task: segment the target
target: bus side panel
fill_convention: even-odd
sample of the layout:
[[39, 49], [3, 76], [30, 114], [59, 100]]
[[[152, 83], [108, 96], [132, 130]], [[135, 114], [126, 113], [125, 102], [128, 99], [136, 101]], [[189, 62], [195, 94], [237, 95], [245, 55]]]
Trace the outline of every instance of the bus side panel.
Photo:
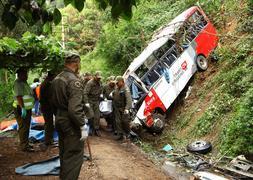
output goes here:
[[[165, 77], [163, 76], [159, 81], [154, 87], [154, 92], [155, 90], [157, 94], [161, 100], [161, 101], [165, 108], [165, 111], [169, 107], [177, 96], [177, 88], [171, 85], [172, 84], [167, 82]], [[173, 75], [171, 71], [169, 69], [169, 75], [171, 81], [173, 79]]]
[[170, 71], [170, 75], [171, 79], [170, 83], [167, 87], [164, 94], [163, 93], [161, 97], [160, 96], [167, 110], [169, 107], [174, 101], [186, 85], [192, 76], [197, 70], [195, 59], [196, 55], [195, 48], [194, 46], [190, 45], [181, 56], [176, 61], [172, 66], [169, 71]]
[[196, 45], [197, 43], [196, 51], [197, 55], [202, 54], [206, 57], [210, 56], [209, 55], [214, 49], [217, 45], [218, 41], [218, 38], [216, 30], [212, 24], [210, 23], [208, 23], [208, 24], [198, 35], [195, 39]]

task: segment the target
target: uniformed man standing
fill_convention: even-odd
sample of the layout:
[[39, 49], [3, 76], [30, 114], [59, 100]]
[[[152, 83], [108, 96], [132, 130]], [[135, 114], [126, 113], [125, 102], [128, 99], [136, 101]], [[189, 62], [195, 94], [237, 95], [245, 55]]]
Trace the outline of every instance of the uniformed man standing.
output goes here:
[[100, 79], [101, 81], [101, 72], [99, 71], [97, 71], [94, 76], [86, 85], [84, 91], [84, 102], [86, 107], [90, 109], [89, 114], [90, 112], [91, 120], [91, 128], [95, 130], [94, 131], [95, 135], [100, 136], [101, 136], [99, 129], [100, 118], [100, 114], [99, 105], [100, 99], [102, 95], [102, 85]]
[[45, 122], [45, 127], [44, 125], [45, 133], [45, 145], [48, 146], [52, 144], [53, 142], [53, 133], [54, 129], [53, 118], [53, 109], [51, 104], [52, 98], [52, 89], [51, 85], [53, 80], [55, 76], [54, 75], [51, 71], [49, 71], [47, 76], [40, 86], [40, 99], [41, 111], [42, 111]]
[[17, 78], [14, 83], [14, 102], [13, 104], [15, 116], [18, 124], [18, 131], [20, 143], [20, 146], [23, 151], [32, 152], [34, 151], [33, 147], [30, 145], [28, 140], [29, 136], [30, 123], [31, 121], [32, 109], [34, 105], [33, 91], [30, 87], [27, 82], [28, 75], [28, 71], [27, 70], [23, 68], [19, 68], [17, 71]]
[[83, 88], [85, 88], [85, 87], [88, 82], [88, 81], [92, 79], [92, 77], [91, 73], [87, 72], [85, 73], [84, 73], [82, 78], [83, 82]]
[[69, 54], [65, 59], [65, 68], [61, 73], [57, 75], [52, 84], [53, 95], [52, 100], [54, 108], [56, 112], [56, 120], [55, 125], [59, 135], [59, 143], [60, 169], [60, 179], [69, 180], [77, 180], [78, 178], [83, 161], [84, 146], [85, 126], [85, 117], [83, 109], [83, 92], [81, 80], [77, 77], [80, 69], [80, 57], [75, 54]]
[[117, 76], [116, 79], [116, 84], [117, 86], [114, 92], [112, 93], [113, 103], [114, 112], [116, 124], [116, 129], [118, 133], [119, 137], [118, 136], [117, 140], [125, 140], [129, 134], [130, 130], [129, 124], [130, 120], [129, 110], [131, 109], [132, 105], [132, 100], [131, 95], [129, 90], [125, 84], [124, 80], [122, 76]]
[[[103, 87], [103, 93], [104, 99], [110, 99], [110, 95], [115, 89], [115, 80], [114, 82], [115, 76], [110, 76], [109, 78], [108, 76], [107, 82]], [[115, 121], [114, 118], [113, 112], [104, 116], [107, 123], [107, 130], [110, 131], [115, 131], [116, 127]]]

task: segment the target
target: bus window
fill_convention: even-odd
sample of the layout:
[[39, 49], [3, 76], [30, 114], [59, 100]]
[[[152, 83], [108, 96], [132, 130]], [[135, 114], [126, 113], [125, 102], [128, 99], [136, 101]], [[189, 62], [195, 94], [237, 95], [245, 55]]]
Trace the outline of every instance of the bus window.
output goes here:
[[177, 53], [175, 45], [173, 45], [166, 53], [161, 59], [161, 61], [165, 63], [169, 68], [177, 58]]
[[158, 58], [159, 59], [166, 53], [168, 52], [168, 49], [169, 51], [174, 44], [175, 44], [174, 40], [170, 39], [165, 43], [165, 44], [155, 51], [154, 52], [154, 56]]
[[157, 60], [154, 55], [152, 55], [148, 57], [144, 63], [147, 68], [150, 69], [157, 63]]
[[193, 18], [192, 19], [193, 23], [191, 23], [193, 28], [194, 29], [195, 29], [197, 35], [207, 24], [207, 22], [202, 14], [198, 11], [196, 11], [196, 12], [192, 14], [192, 15], [189, 19]]
[[135, 72], [138, 77], [142, 77], [148, 70], [148, 69], [143, 63]]
[[148, 90], [159, 78], [159, 74], [153, 69], [152, 69], [147, 73], [146, 73], [144, 77], [141, 79], [146, 86]]
[[168, 83], [170, 82], [169, 71], [169, 70], [164, 64], [160, 63], [159, 62], [156, 66], [155, 70], [158, 74], [159, 73], [160, 76], [164, 76]]
[[129, 88], [131, 93], [132, 99], [137, 100], [141, 98], [145, 93], [145, 91], [140, 87], [142, 86], [138, 84], [132, 76], [129, 76], [126, 81], [126, 83]]
[[140, 78], [144, 76], [146, 72], [154, 66], [157, 62], [157, 60], [154, 55], [149, 56], [145, 61], [144, 64], [143, 64], [135, 71], [136, 75]]

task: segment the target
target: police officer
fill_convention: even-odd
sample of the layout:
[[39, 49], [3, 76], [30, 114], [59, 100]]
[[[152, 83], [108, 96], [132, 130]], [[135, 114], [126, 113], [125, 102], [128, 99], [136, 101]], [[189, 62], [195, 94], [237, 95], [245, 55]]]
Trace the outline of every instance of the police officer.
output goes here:
[[18, 124], [18, 131], [20, 143], [20, 146], [23, 151], [32, 152], [34, 151], [33, 147], [30, 145], [28, 140], [29, 136], [30, 123], [31, 121], [32, 110], [34, 103], [33, 92], [27, 82], [28, 75], [28, 71], [24, 68], [19, 68], [17, 71], [17, 78], [14, 83], [14, 102], [13, 104], [15, 116]]
[[[110, 99], [110, 95], [115, 89], [115, 80], [114, 82], [115, 76], [111, 76], [107, 78], [107, 82], [103, 87], [103, 97], [106, 99], [104, 100], [109, 99]], [[104, 116], [107, 122], [107, 130], [110, 131], [115, 131], [116, 127], [114, 117], [113, 112]]]
[[83, 82], [83, 88], [85, 88], [85, 87], [88, 82], [88, 81], [92, 79], [92, 77], [91, 73], [87, 72], [85, 73], [84, 73], [82, 78]]
[[60, 167], [60, 179], [69, 180], [77, 180], [78, 178], [83, 161], [84, 142], [83, 141], [84, 137], [85, 117], [83, 109], [83, 92], [81, 80], [77, 77], [80, 69], [80, 59], [79, 55], [75, 54], [68, 54], [65, 59], [65, 68], [61, 73], [57, 75], [52, 84], [53, 95], [52, 99], [54, 108], [56, 113], [56, 120], [55, 124], [59, 135], [59, 145]]
[[91, 121], [91, 128], [95, 130], [94, 131], [95, 135], [100, 137], [101, 135], [99, 130], [100, 114], [99, 105], [100, 99], [102, 95], [102, 85], [100, 79], [101, 81], [101, 72], [99, 71], [97, 71], [94, 76], [86, 85], [84, 91], [84, 102], [86, 107], [90, 109], [89, 113], [92, 118]]
[[116, 84], [117, 86], [114, 92], [112, 93], [113, 103], [114, 112], [116, 124], [116, 128], [119, 136], [117, 139], [118, 140], [125, 140], [129, 134], [130, 130], [129, 123], [130, 119], [129, 110], [131, 109], [132, 105], [132, 100], [131, 95], [129, 90], [125, 84], [124, 80], [122, 76], [117, 76], [116, 79]]
[[55, 75], [50, 71], [49, 71], [47, 76], [40, 86], [40, 99], [41, 111], [42, 111], [45, 122], [45, 127], [44, 125], [45, 133], [45, 143], [46, 147], [52, 144], [53, 142], [53, 133], [54, 129], [53, 118], [53, 109], [51, 104], [52, 94], [52, 88], [51, 86], [53, 78], [54, 80]]

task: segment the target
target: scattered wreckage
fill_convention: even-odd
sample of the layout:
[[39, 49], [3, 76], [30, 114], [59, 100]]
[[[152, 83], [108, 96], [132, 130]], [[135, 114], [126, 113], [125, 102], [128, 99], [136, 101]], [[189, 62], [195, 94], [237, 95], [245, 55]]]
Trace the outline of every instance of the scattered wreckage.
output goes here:
[[[189, 152], [172, 152], [172, 147], [167, 151], [168, 148], [164, 148], [167, 153], [166, 155], [166, 159], [163, 164], [162, 169], [166, 174], [176, 179], [180, 179], [185, 180], [183, 179], [209, 180], [213, 180], [244, 179], [253, 179], [253, 162], [245, 158], [245, 156], [241, 155], [234, 158], [227, 157], [224, 155], [217, 159], [214, 159], [208, 155], [204, 155], [211, 151], [212, 146], [210, 142], [199, 140], [201, 141], [196, 141], [187, 145], [186, 150]], [[164, 146], [167, 147], [168, 145]]]

